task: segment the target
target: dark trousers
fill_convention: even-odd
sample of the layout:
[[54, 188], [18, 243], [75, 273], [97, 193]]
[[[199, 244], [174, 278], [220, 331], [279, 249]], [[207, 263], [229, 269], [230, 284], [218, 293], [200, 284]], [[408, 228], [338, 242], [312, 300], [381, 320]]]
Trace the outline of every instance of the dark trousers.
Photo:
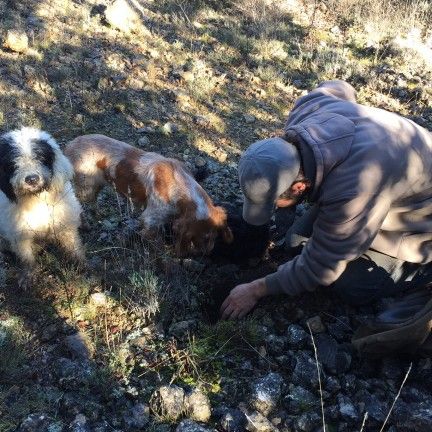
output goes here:
[[[432, 280], [432, 264], [421, 265], [414, 263], [409, 263], [370, 249], [357, 259], [349, 263], [337, 281], [332, 284], [332, 288], [346, 303], [356, 306], [369, 304], [381, 298], [395, 295], [407, 289], [417, 287]], [[285, 239], [285, 248], [292, 257], [299, 254], [312, 233], [313, 224], [318, 214], [317, 206], [311, 206], [301, 217], [297, 218], [288, 230]]]

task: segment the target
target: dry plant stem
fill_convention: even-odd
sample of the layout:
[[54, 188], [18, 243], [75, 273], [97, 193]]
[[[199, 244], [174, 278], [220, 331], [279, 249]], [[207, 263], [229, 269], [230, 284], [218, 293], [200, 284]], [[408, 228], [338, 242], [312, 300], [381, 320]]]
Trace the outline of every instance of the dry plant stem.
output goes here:
[[385, 420], [379, 432], [383, 432], [384, 429], [388, 420], [397, 401], [401, 393], [403, 387], [407, 379], [412, 368], [412, 362], [411, 362], [406, 374], [404, 378], [397, 394], [392, 404]]
[[319, 364], [317, 350], [315, 342], [312, 331], [308, 322], [308, 327], [311, 337], [314, 350], [314, 352], [316, 363], [318, 378], [319, 384], [319, 388], [321, 407], [322, 418], [323, 428], [323, 432], [327, 431], [325, 420], [324, 410], [324, 406], [322, 388], [321, 378]]
[[365, 412], [365, 413], [361, 427], [360, 432], [363, 432], [366, 421], [368, 417], [368, 412]]

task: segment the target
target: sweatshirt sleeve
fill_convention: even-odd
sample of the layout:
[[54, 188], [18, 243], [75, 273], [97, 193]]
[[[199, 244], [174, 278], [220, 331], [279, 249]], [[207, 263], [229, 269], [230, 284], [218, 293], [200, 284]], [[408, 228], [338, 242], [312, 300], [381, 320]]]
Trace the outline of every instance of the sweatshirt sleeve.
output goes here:
[[267, 286], [270, 294], [284, 293], [294, 296], [306, 291], [313, 291], [319, 286], [328, 286], [337, 280], [346, 267], [347, 263], [361, 256], [369, 247], [379, 230], [390, 208], [390, 200], [380, 195], [372, 195], [364, 194], [356, 197], [340, 199], [321, 206], [318, 216], [314, 224], [312, 235], [300, 254], [292, 260], [280, 266], [276, 272], [266, 277]]

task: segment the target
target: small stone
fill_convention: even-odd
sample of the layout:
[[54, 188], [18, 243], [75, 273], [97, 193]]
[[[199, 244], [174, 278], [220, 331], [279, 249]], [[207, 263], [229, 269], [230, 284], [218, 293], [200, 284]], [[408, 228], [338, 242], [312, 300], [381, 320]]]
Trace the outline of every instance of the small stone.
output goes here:
[[140, 18], [138, 14], [134, 11], [126, 0], [116, 0], [106, 8], [104, 13], [104, 17], [107, 23], [112, 27], [124, 32], [129, 32], [135, 29], [139, 26], [140, 22]]
[[140, 128], [136, 131], [139, 133], [151, 134], [155, 134], [157, 132], [156, 129], [150, 126], [146, 126], [141, 128]]
[[364, 406], [364, 411], [368, 413], [368, 417], [372, 419], [381, 424], [383, 423], [387, 414], [388, 410], [385, 404], [381, 403], [379, 399], [375, 395], [371, 394], [365, 390], [362, 390], [355, 394], [355, 399], [358, 403], [358, 405], [363, 404]]
[[248, 114], [244, 114], [243, 117], [245, 122], [248, 124], [254, 123], [256, 120], [255, 116]]
[[309, 389], [316, 389], [318, 386], [318, 379], [316, 363], [315, 359], [302, 350], [297, 353], [295, 367], [292, 376], [292, 380], [293, 384], [299, 385], [305, 387]]
[[195, 79], [195, 75], [190, 71], [185, 71], [180, 74], [183, 80], [188, 83], [192, 83]]
[[144, 148], [150, 145], [150, 139], [146, 136], [144, 136], [138, 139], [138, 146], [140, 147], [144, 147]]
[[296, 424], [297, 428], [295, 429], [302, 432], [312, 432], [316, 430], [322, 422], [322, 420], [319, 414], [315, 412], [306, 412], [308, 413], [304, 413], [297, 419]]
[[315, 336], [315, 341], [318, 353], [318, 357], [328, 372], [335, 374], [339, 374], [347, 372], [351, 364], [351, 355], [347, 352], [342, 350], [334, 339], [327, 334], [319, 334]]
[[37, 73], [35, 68], [29, 65], [24, 65], [23, 67], [24, 75], [29, 78], [31, 78], [35, 77]]
[[18, 428], [16, 432], [45, 432], [50, 422], [50, 418], [44, 414], [30, 414], [21, 424]]
[[320, 317], [321, 316], [316, 316], [309, 318], [306, 322], [306, 323], [314, 334], [319, 333], [325, 332], [326, 329]]
[[152, 395], [150, 399], [150, 408], [154, 415], [160, 419], [168, 421], [175, 421], [182, 415], [184, 408], [184, 390], [176, 385], [166, 385], [158, 388]]
[[95, 292], [97, 293], [92, 293], [90, 296], [90, 303], [95, 306], [99, 307], [102, 306], [106, 306], [108, 303], [108, 299], [106, 294], [101, 292]]
[[138, 403], [132, 407], [130, 411], [125, 417], [125, 421], [126, 425], [130, 428], [143, 429], [149, 422], [149, 408], [146, 404]]
[[243, 412], [238, 409], [232, 409], [224, 407], [215, 409], [214, 414], [215, 419], [218, 419], [218, 423], [223, 431], [238, 432], [244, 432], [247, 422], [246, 416]]
[[185, 258], [187, 259], [183, 259], [182, 264], [185, 269], [191, 272], [198, 273], [202, 272], [205, 268], [205, 264], [199, 261], [189, 258]]
[[273, 432], [277, 431], [277, 430], [268, 419], [258, 412], [254, 412], [251, 414], [246, 416], [247, 420], [246, 430], [253, 432]]
[[166, 135], [171, 135], [177, 133], [179, 130], [179, 126], [174, 123], [170, 122], [166, 122], [161, 128], [161, 132]]
[[193, 391], [185, 396], [185, 412], [187, 416], [193, 420], [205, 423], [210, 419], [211, 413], [211, 407], [209, 398], [202, 392], [198, 389], [194, 389]]
[[77, 414], [75, 418], [71, 423], [69, 426], [69, 431], [72, 432], [90, 432], [90, 429], [87, 423], [87, 419], [85, 415], [81, 414]]
[[267, 348], [270, 354], [274, 356], [278, 356], [284, 353], [286, 344], [287, 342], [287, 338], [282, 336], [279, 336], [271, 334], [266, 337], [265, 340], [267, 344]]
[[201, 168], [207, 165], [207, 161], [202, 157], [198, 156], [194, 159], [194, 163], [197, 168]]
[[255, 382], [252, 387], [252, 394], [250, 400], [250, 406], [252, 407], [262, 414], [266, 416], [273, 410], [274, 410], [281, 396], [281, 389], [283, 382], [282, 376], [276, 373], [270, 373], [263, 377], [262, 377]]
[[8, 30], [3, 46], [5, 48], [18, 53], [25, 53], [28, 49], [28, 37], [25, 33], [13, 30]]
[[55, 324], [51, 324], [44, 328], [44, 329], [41, 336], [41, 340], [45, 342], [49, 341], [54, 338], [57, 334], [59, 329], [58, 328], [57, 324], [53, 323]]
[[200, 425], [189, 419], [185, 419], [187, 420], [184, 420], [179, 424], [175, 430], [177, 432], [211, 432], [211, 430]]
[[287, 332], [287, 340], [290, 347], [291, 348], [295, 349], [302, 348], [310, 338], [310, 335], [307, 334], [303, 329], [303, 328], [296, 324], [293, 324], [288, 327]]
[[226, 152], [220, 149], [216, 149], [214, 152], [214, 154], [217, 160], [222, 163], [226, 162], [228, 155]]
[[339, 406], [339, 410], [340, 414], [344, 420], [349, 421], [354, 421], [359, 419], [359, 414], [356, 408], [353, 404], [349, 399], [342, 396], [338, 396]]
[[295, 386], [291, 384], [289, 387], [289, 391], [283, 400], [283, 405], [290, 413], [295, 414], [299, 414], [306, 410], [311, 410], [317, 406], [318, 399], [313, 393], [307, 390], [300, 386]]
[[94, 352], [94, 348], [90, 340], [86, 334], [82, 332], [78, 332], [65, 338], [65, 344], [67, 348], [74, 358], [81, 360], [87, 360], [93, 357]]
[[174, 323], [169, 327], [169, 329], [168, 333], [172, 336], [177, 337], [175, 338], [181, 339], [185, 336], [187, 336], [191, 330], [194, 330], [197, 326], [197, 321], [192, 319], [190, 320], [186, 320]]

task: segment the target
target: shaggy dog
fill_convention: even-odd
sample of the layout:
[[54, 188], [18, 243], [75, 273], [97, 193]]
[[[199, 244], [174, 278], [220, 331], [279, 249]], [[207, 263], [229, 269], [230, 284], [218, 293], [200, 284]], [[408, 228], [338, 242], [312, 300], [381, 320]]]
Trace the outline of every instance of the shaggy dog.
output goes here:
[[23, 288], [30, 286], [32, 271], [35, 263], [34, 248], [36, 239], [46, 239], [58, 242], [72, 257], [80, 262], [84, 260], [84, 252], [78, 232], [80, 221], [81, 207], [75, 195], [71, 182], [73, 175], [73, 169], [68, 159], [64, 156], [55, 140], [48, 133], [32, 128], [25, 128], [0, 135], [0, 236], [7, 241], [9, 248], [17, 255], [23, 266], [23, 272], [18, 283]]
[[75, 183], [78, 196], [84, 201], [93, 201], [102, 187], [111, 183], [116, 190], [129, 198], [135, 203], [145, 208], [140, 218], [143, 226], [143, 235], [149, 237], [155, 236], [160, 228], [164, 227], [167, 223], [172, 223], [172, 227], [176, 254], [180, 256], [191, 254], [208, 254], [213, 248], [216, 237], [220, 234], [225, 242], [231, 242], [231, 232], [227, 225], [225, 209], [215, 206], [205, 191], [196, 181], [182, 162], [164, 157], [158, 153], [147, 152], [103, 135], [85, 135], [75, 139], [66, 146], [65, 153], [72, 162], [75, 172]]

